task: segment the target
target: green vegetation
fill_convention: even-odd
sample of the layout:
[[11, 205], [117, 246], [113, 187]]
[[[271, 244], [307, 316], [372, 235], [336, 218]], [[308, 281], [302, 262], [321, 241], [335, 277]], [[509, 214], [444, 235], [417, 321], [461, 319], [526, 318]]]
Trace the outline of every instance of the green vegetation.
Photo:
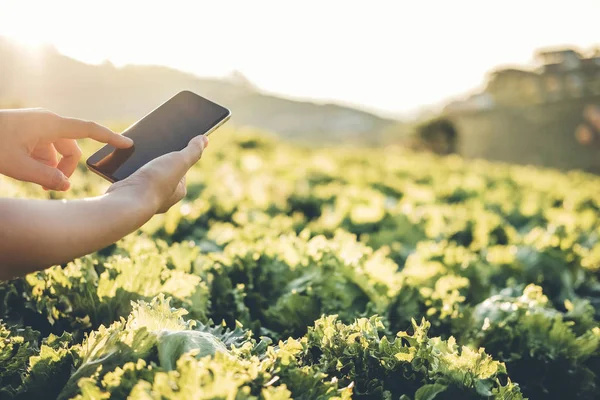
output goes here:
[[[195, 399], [446, 399], [599, 398], [600, 383], [600, 178], [576, 172], [567, 173], [415, 154], [397, 149], [308, 149], [292, 147], [260, 133], [222, 130], [215, 134], [203, 159], [188, 175], [189, 191], [186, 200], [118, 243], [95, 254], [0, 285], [0, 399], [74, 398]], [[81, 167], [73, 179], [73, 197], [102, 193], [107, 184]], [[6, 179], [0, 181], [0, 191], [6, 196], [65, 197]]]

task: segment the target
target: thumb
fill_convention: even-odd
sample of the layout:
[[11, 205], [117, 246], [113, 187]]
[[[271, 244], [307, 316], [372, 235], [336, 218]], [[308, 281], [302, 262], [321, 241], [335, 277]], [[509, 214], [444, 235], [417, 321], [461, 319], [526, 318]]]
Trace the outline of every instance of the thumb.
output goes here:
[[29, 157], [24, 159], [20, 170], [14, 178], [21, 180], [38, 184], [50, 190], [65, 191], [69, 189], [70, 183], [68, 179], [63, 172], [56, 168], [49, 166], [31, 158]]
[[208, 138], [204, 135], [199, 135], [191, 140], [187, 146], [180, 153], [184, 155], [187, 166], [188, 169], [192, 167], [195, 163], [199, 161], [205, 148], [207, 147], [208, 143]]

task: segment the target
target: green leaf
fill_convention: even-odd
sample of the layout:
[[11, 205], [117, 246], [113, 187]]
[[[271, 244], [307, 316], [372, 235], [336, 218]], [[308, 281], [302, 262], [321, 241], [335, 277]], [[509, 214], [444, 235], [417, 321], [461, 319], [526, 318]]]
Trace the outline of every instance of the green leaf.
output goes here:
[[171, 331], [165, 330], [158, 333], [158, 355], [160, 366], [168, 371], [175, 369], [177, 361], [185, 353], [192, 351], [197, 358], [201, 358], [209, 355], [212, 356], [217, 352], [227, 352], [226, 346], [217, 338], [209, 333], [194, 331]]
[[436, 398], [438, 394], [444, 392], [447, 388], [447, 386], [440, 384], [431, 384], [425, 385], [418, 389], [415, 394], [415, 400], [432, 400]]

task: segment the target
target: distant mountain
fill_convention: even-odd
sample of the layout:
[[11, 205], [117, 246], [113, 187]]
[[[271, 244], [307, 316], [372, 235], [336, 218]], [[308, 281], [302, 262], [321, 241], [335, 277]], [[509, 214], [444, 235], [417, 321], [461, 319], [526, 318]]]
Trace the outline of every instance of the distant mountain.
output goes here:
[[134, 65], [117, 68], [109, 62], [99, 65], [89, 65], [62, 55], [49, 45], [34, 53], [0, 36], [0, 105], [17, 104], [28, 107], [44, 107], [61, 114], [100, 121], [134, 121], [180, 90], [188, 89], [221, 103], [232, 110], [232, 122], [241, 126], [249, 126], [271, 131], [288, 138], [323, 143], [353, 142], [376, 144], [381, 140], [382, 132], [399, 122], [345, 106], [290, 100], [262, 93], [258, 90], [239, 73], [235, 73], [231, 79], [208, 79], [161, 66], [144, 66]]

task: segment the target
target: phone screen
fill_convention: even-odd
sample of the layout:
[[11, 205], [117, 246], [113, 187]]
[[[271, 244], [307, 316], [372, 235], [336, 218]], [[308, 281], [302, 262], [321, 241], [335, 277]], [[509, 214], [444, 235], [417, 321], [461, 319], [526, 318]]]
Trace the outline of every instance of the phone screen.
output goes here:
[[126, 130], [123, 135], [131, 138], [135, 144], [129, 149], [116, 149], [108, 144], [89, 158], [87, 162], [89, 167], [112, 181], [118, 181], [126, 178], [150, 161], [162, 155], [185, 148], [191, 139], [198, 135], [205, 134], [229, 118], [230, 110], [189, 91], [182, 91], [151, 112]]

